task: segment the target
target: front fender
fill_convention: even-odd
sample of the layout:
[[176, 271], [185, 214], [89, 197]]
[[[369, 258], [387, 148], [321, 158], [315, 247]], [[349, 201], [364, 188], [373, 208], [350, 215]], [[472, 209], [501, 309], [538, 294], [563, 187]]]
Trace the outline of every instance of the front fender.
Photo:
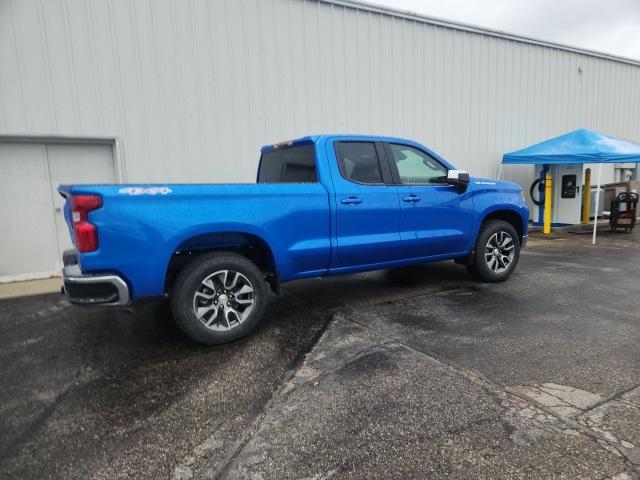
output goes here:
[[522, 236], [526, 236], [528, 232], [529, 209], [521, 195], [521, 190], [515, 188], [511, 189], [500, 189], [497, 184], [495, 188], [491, 189], [485, 188], [474, 191], [474, 219], [473, 234], [474, 244], [482, 224], [488, 217], [499, 212], [510, 212], [519, 216], [522, 226]]

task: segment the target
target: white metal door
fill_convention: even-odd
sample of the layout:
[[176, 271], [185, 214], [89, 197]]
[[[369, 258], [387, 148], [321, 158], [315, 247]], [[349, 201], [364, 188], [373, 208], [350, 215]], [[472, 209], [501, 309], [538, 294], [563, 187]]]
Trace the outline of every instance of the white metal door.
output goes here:
[[17, 280], [51, 275], [56, 272], [58, 251], [56, 237], [56, 229], [51, 207], [51, 192], [44, 144], [12, 143], [0, 143], [0, 281]]
[[72, 246], [68, 228], [64, 220], [62, 209], [65, 200], [56, 192], [59, 184], [112, 183], [116, 181], [112, 149], [112, 144], [0, 142], [0, 282], [12, 281], [49, 276], [60, 273], [62, 252]]
[[72, 244], [68, 228], [64, 218], [63, 210], [65, 199], [58, 194], [57, 189], [60, 184], [81, 184], [116, 183], [113, 163], [112, 148], [111, 144], [46, 144], [46, 151], [50, 175], [53, 204], [53, 216], [55, 220], [58, 251], [57, 259], [59, 270], [62, 266], [61, 261], [62, 252], [67, 249], [72, 248]]

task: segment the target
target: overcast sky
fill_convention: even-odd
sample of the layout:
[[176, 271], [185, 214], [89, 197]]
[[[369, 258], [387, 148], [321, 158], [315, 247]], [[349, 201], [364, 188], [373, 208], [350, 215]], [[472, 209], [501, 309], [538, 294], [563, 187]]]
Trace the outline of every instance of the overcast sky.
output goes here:
[[370, 3], [376, 3], [400, 9], [523, 35], [628, 57], [640, 60], [640, 0], [370, 0]]

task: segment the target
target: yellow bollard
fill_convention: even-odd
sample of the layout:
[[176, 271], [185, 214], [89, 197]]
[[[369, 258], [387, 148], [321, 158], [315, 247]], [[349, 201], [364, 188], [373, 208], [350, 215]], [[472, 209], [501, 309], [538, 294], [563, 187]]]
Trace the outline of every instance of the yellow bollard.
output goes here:
[[591, 171], [589, 167], [585, 171], [585, 176], [583, 194], [583, 203], [582, 220], [582, 224], [589, 224], [590, 214], [590, 202], [591, 180]]
[[551, 219], [552, 197], [552, 177], [548, 172], [545, 177], [545, 187], [544, 210], [544, 221], [543, 234], [551, 234]]

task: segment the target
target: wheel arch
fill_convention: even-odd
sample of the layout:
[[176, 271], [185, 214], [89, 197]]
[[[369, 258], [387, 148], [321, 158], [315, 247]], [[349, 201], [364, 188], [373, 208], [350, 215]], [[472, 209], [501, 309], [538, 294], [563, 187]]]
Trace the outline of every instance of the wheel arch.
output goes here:
[[525, 234], [525, 225], [522, 216], [515, 210], [504, 208], [494, 210], [485, 214], [480, 223], [476, 237], [479, 233], [486, 222], [490, 220], [501, 220], [506, 222], [513, 226], [517, 233], [521, 243]]
[[481, 219], [478, 223], [472, 238], [472, 244], [469, 253], [463, 257], [455, 259], [456, 263], [467, 265], [470, 265], [474, 260], [476, 252], [476, 244], [483, 226], [487, 221], [494, 220], [502, 220], [512, 225], [518, 235], [521, 245], [523, 241], [525, 233], [525, 225], [524, 220], [518, 211], [508, 208], [502, 208], [498, 207], [498, 208], [485, 212]]
[[272, 289], [277, 292], [279, 288], [279, 278], [276, 260], [273, 250], [267, 241], [261, 236], [255, 233], [244, 230], [227, 230], [223, 231], [199, 232], [181, 239], [172, 252], [168, 261], [165, 273], [165, 283], [164, 288], [165, 292], [169, 292], [177, 275], [184, 266], [198, 256], [215, 251], [224, 251], [238, 254], [253, 262], [264, 274]]

